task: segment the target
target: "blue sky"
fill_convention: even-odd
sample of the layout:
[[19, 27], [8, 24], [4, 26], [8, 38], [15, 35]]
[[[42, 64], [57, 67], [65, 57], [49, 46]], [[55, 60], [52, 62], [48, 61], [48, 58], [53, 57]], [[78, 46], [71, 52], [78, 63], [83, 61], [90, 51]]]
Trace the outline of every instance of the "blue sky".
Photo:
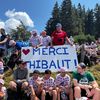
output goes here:
[[[50, 18], [52, 10], [56, 1], [58, 1], [59, 5], [60, 5], [63, 0], [0, 0], [0, 20], [6, 21], [4, 20], [9, 19], [5, 16], [5, 12], [8, 10], [16, 9], [14, 10], [19, 11], [23, 11], [27, 13], [33, 21], [34, 23], [34, 28], [36, 28], [39, 32], [43, 30], [45, 27], [45, 25], [48, 19]], [[83, 6], [84, 4], [86, 8], [94, 8], [96, 3], [99, 3], [100, 5], [100, 0], [72, 0], [72, 4], [78, 5], [76, 4], [81, 3]]]

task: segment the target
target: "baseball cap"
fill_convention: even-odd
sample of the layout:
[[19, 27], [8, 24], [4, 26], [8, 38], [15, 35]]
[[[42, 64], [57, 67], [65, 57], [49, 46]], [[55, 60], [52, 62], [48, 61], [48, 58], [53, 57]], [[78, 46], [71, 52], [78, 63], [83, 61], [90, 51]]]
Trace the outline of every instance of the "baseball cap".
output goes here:
[[66, 72], [67, 70], [66, 71], [65, 67], [61, 67], [59, 71], [60, 72]]
[[10, 40], [9, 42], [9, 46], [11, 46], [16, 42], [14, 40]]
[[18, 64], [26, 64], [27, 62], [22, 60], [21, 58], [18, 62]]
[[31, 33], [31, 35], [37, 34], [38, 33], [36, 29], [34, 29]]
[[82, 62], [78, 64], [80, 65], [79, 66], [82, 68], [86, 68], [86, 65]]
[[59, 22], [58, 24], [57, 22], [56, 27], [62, 27], [62, 26]]
[[0, 79], [0, 82], [3, 86], [4, 84], [4, 80], [2, 79]]

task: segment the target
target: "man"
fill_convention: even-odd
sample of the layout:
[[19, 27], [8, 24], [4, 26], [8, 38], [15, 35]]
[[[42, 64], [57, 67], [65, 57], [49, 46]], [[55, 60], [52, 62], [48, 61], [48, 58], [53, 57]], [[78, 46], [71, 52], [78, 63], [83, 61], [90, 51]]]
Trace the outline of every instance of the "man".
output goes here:
[[93, 75], [91, 75], [93, 74], [88, 71], [86, 71], [86, 65], [84, 63], [80, 63], [77, 67], [77, 71], [73, 72], [73, 76], [74, 90], [75, 99], [78, 100], [80, 100], [81, 96], [85, 96], [89, 98], [92, 97], [93, 97], [93, 100], [100, 100], [100, 88], [99, 90], [98, 85]]
[[57, 92], [55, 86], [54, 79], [55, 78], [51, 77], [51, 71], [49, 70], [45, 70], [45, 74], [43, 78], [42, 79], [43, 83], [44, 81], [44, 86], [43, 86], [46, 93], [46, 100], [57, 100]]
[[[21, 89], [27, 87], [27, 84], [25, 83], [27, 81], [27, 78], [28, 78], [28, 69], [26, 68], [26, 62], [23, 61], [23, 60], [19, 60], [19, 62], [18, 62], [18, 68], [14, 72], [13, 76], [14, 76], [14, 81], [12, 81], [10, 82], [11, 84], [9, 84], [10, 89], [8, 89], [8, 92], [9, 94], [8, 94], [8, 98], [10, 98], [9, 96], [13, 96], [12, 94], [10, 94], [11, 92], [9, 92], [11, 90], [13, 94], [13, 90], [15, 92], [15, 89], [17, 91], [17, 94], [16, 95], [18, 96], [18, 100], [22, 98], [22, 90]], [[10, 99], [7, 99], [7, 100], [10, 100]], [[24, 85], [23, 84], [24, 84]], [[26, 85], [26, 86], [25, 86]], [[23, 86], [24, 86], [24, 87]], [[12, 97], [11, 98], [12, 98]], [[16, 100], [17, 100], [17, 99]]]
[[[67, 99], [67, 95], [68, 95], [70, 100], [73, 100], [73, 91], [71, 87], [71, 82], [70, 77], [67, 73], [66, 75], [66, 70], [63, 66], [61, 69], [60, 67], [60, 72], [61, 73], [57, 74], [55, 81], [56, 87], [57, 85], [58, 96], [58, 100], [60, 100], [60, 94], [64, 93], [65, 95], [66, 100]], [[61, 98], [64, 98], [62, 96], [61, 94]]]
[[48, 46], [50, 45], [51, 47], [51, 37], [47, 35], [47, 32], [46, 31], [42, 31], [41, 33], [42, 45], [43, 46], [49, 47]]
[[30, 43], [33, 48], [37, 48], [41, 46], [42, 45], [42, 41], [40, 36], [38, 35], [37, 34], [37, 30], [33, 30], [31, 33], [31, 36], [29, 40]]
[[40, 72], [38, 70], [34, 70], [33, 73], [32, 77], [29, 81], [29, 85], [33, 86], [33, 91], [35, 92], [33, 96], [33, 99], [35, 100], [42, 99], [40, 100], [45, 100], [45, 91], [43, 89], [43, 81], [41, 81], [41, 78], [39, 76]]
[[6, 52], [6, 47], [7, 37], [4, 29], [2, 27], [0, 30], [0, 52], [3, 53], [3, 56], [5, 52], [6, 54], [5, 50]]
[[59, 22], [58, 24], [57, 22], [56, 29], [51, 35], [52, 39], [52, 45], [55, 45], [53, 46], [58, 45], [64, 45], [65, 43], [66, 42], [71, 45], [72, 45], [72, 44], [68, 37], [67, 38], [67, 33], [62, 30], [62, 26]]
[[16, 48], [14, 49], [18, 49], [16, 50], [20, 51], [22, 47], [26, 47], [30, 45], [29, 44], [28, 42], [17, 41], [17, 42], [13, 40], [10, 40], [9, 42], [9, 46], [14, 47]]

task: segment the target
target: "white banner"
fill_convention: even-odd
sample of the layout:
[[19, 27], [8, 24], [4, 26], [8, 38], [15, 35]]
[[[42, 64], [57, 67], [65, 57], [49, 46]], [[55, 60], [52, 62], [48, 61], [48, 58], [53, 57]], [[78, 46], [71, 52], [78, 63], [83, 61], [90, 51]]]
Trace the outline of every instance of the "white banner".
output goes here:
[[65, 67], [67, 71], [72, 71], [76, 69], [78, 63], [77, 58], [75, 47], [76, 46], [64, 45], [62, 46], [55, 46], [51, 48], [52, 47], [45, 48], [47, 47], [41, 47], [36, 49], [31, 47], [23, 47], [21, 51], [21, 58], [25, 61], [27, 61], [27, 66], [30, 72], [31, 70], [31, 72], [35, 69], [40, 70], [38, 71], [43, 72], [47, 69], [49, 69], [53, 72], [57, 72], [60, 68], [61, 67]]

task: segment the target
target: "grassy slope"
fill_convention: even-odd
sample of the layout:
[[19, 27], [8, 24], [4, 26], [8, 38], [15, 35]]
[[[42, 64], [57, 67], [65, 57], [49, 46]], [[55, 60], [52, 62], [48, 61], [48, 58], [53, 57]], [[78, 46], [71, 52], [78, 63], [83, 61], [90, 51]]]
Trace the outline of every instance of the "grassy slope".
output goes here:
[[[99, 65], [93, 66], [88, 69], [88, 70], [92, 72], [95, 77], [95, 78], [97, 81], [99, 85], [100, 88], [100, 63]], [[5, 78], [4, 76], [5, 80], [5, 86], [8, 86], [10, 80], [11, 82], [12, 78], [12, 74], [11, 71], [7, 71], [5, 74]], [[55, 79], [56, 74], [54, 73], [52, 75]], [[70, 73], [70, 75], [71, 75], [71, 74]]]

